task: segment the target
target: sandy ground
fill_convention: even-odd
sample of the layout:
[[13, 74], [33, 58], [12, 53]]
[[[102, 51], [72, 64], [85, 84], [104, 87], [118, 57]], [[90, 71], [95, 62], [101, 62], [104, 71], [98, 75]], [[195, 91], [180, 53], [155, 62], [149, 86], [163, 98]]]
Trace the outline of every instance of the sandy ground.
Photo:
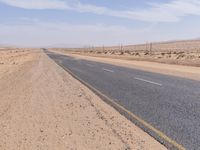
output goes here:
[[188, 66], [179, 65], [169, 64], [158, 63], [156, 62], [145, 61], [127, 60], [121, 59], [117, 57], [112, 57], [112, 58], [95, 55], [80, 54], [76, 54], [72, 52], [60, 50], [53, 50], [53, 49], [50, 51], [74, 57], [81, 59], [85, 59], [93, 61], [102, 62], [125, 67], [137, 69], [146, 71], [159, 73], [163, 74], [176, 76], [191, 79], [200, 81], [200, 67]]
[[83, 150], [94, 149], [116, 149], [155, 150], [161, 150], [166, 148], [122, 116], [110, 106], [106, 104], [82, 84], [73, 78], [60, 67], [51, 60], [40, 50], [21, 50], [14, 51], [11, 50], [7, 51], [0, 51], [0, 125], [0, 150], [54, 150], [79, 149]]
[[100, 47], [96, 47], [74, 48], [68, 48], [58, 49], [61, 50], [66, 50], [87, 55], [103, 57], [112, 58], [117, 58], [127, 60], [134, 60], [145, 61], [162, 63], [169, 64], [184, 65], [200, 67], [200, 40], [186, 40], [184, 41], [170, 41], [166, 42], [148, 43], [136, 45], [123, 45], [107, 47], [104, 46]]
[[191, 66], [200, 67], [200, 52], [185, 52], [165, 51], [166, 52], [160, 51], [159, 52], [153, 51], [152, 52], [146, 51], [107, 51], [103, 50], [105, 51], [100, 51], [78, 52], [73, 52], [75, 53], [83, 55], [99, 57], [110, 58], [115, 58], [123, 60], [130, 60], [154, 62], [166, 64], [171, 64], [180, 65]]
[[115, 58], [127, 60], [133, 60], [142, 61], [155, 62], [169, 64], [183, 65], [200, 67], [200, 40], [187, 40], [183, 41], [174, 41], [164, 42], [152, 43], [148, 43], [137, 45], [125, 45], [106, 47], [105, 46], [101, 47], [96, 47], [74, 48], [61, 48], [57, 50], [66, 50], [85, 55], [104, 57], [111, 58]]

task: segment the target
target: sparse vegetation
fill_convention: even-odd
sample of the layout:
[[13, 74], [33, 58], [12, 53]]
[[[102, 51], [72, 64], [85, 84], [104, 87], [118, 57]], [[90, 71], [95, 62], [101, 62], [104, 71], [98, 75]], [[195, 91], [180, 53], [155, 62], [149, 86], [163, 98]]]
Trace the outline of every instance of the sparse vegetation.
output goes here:
[[63, 49], [59, 49], [61, 50], [68, 51], [74, 53], [78, 53], [84, 55], [91, 55], [95, 56], [108, 57], [124, 59], [140, 60], [145, 61], [150, 61], [163, 63], [174, 64], [187, 65], [196, 66], [200, 66], [200, 40], [190, 40], [186, 41], [176, 41], [170, 42], [150, 43], [138, 45], [133, 45], [123, 46], [121, 45], [117, 47], [118, 46], [108, 47], [103, 47], [103, 51], [101, 47], [93, 47], [93, 51], [89, 48], [79, 48]]

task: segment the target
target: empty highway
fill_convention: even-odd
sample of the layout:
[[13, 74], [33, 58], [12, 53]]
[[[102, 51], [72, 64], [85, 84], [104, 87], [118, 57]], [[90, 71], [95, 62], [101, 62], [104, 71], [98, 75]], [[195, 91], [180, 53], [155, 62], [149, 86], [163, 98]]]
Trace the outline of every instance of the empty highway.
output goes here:
[[46, 52], [48, 56], [54, 60], [58, 64], [68, 69], [69, 70], [81, 79], [89, 84], [134, 114], [135, 114], [166, 135], [189, 150], [196, 150], [200, 149], [200, 82], [193, 80], [149, 72], [117, 66], [109, 64], [79, 59], [50, 52]]

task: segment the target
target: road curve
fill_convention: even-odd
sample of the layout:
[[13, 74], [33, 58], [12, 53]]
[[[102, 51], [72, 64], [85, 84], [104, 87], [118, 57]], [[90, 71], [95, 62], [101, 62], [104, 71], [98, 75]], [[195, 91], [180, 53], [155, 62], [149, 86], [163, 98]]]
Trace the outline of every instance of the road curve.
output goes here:
[[65, 67], [78, 77], [92, 86], [134, 114], [135, 114], [157, 129], [161, 131], [169, 137], [189, 150], [196, 150], [200, 149], [200, 82], [198, 81], [182, 78], [154, 73], [133, 69], [102, 63], [74, 58], [50, 52], [46, 52], [48, 56], [54, 60], [58, 64]]

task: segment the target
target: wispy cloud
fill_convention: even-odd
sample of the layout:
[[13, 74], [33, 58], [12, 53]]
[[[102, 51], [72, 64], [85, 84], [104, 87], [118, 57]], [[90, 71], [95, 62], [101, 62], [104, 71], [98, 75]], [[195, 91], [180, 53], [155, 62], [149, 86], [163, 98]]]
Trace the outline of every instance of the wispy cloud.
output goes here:
[[0, 0], [0, 2], [1, 2], [8, 5], [15, 7], [17, 7], [27, 9], [66, 9], [68, 8], [65, 1], [59, 0], [36, 0], [32, 1], [28, 0]]
[[116, 10], [108, 8], [104, 6], [99, 6], [88, 4], [81, 3], [81, 1], [77, 0], [36, 0], [32, 1], [28, 0], [0, 0], [0, 2], [5, 3], [5, 4], [26, 9], [60, 9], [81, 12], [93, 13], [94, 14], [110, 16], [122, 18], [126, 18], [132, 20], [136, 20], [154, 22], [176, 22], [182, 19], [183, 17], [191, 15], [200, 15], [200, 1], [198, 0], [173, 0], [166, 3], [159, 3], [161, 4], [155, 3], [150, 3], [148, 8], [137, 10]]

